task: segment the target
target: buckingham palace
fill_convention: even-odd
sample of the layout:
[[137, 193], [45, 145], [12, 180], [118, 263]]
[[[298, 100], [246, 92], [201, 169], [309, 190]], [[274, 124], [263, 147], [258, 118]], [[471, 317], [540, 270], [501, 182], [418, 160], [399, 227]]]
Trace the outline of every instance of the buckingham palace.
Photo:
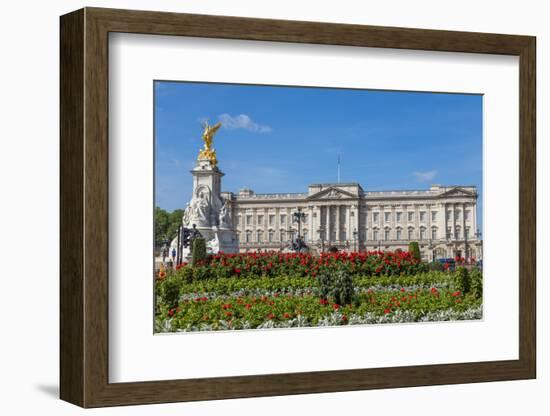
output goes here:
[[[425, 190], [365, 191], [359, 183], [324, 183], [310, 185], [305, 193], [257, 193], [250, 189], [242, 189], [238, 193], [222, 192], [222, 197], [231, 207], [233, 227], [236, 232], [240, 252], [253, 251], [282, 250], [297, 237], [299, 229], [301, 237], [311, 250], [318, 252], [333, 250], [355, 251], [360, 250], [407, 250], [410, 241], [418, 242], [423, 259], [431, 261], [440, 258], [456, 256], [481, 259], [482, 253], [480, 234], [477, 227], [476, 208], [478, 194], [475, 186], [450, 186], [432, 185]], [[301, 215], [300, 228], [294, 219], [296, 211]]]

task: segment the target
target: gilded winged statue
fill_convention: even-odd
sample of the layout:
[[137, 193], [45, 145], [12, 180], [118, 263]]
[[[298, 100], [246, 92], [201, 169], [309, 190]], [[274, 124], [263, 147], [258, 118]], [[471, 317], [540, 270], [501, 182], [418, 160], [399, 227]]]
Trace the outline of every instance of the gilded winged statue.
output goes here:
[[217, 166], [217, 162], [216, 151], [212, 146], [213, 142], [213, 138], [215, 134], [221, 126], [221, 122], [219, 122], [213, 126], [209, 125], [206, 120], [202, 125], [203, 129], [202, 138], [204, 142], [204, 147], [200, 150], [199, 155], [199, 159], [208, 159], [213, 167]]

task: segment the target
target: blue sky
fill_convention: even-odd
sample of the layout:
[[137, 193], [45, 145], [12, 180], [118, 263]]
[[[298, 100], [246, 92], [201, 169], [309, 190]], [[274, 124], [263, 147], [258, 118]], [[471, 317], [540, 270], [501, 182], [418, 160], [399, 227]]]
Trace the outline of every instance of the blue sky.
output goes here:
[[223, 125], [214, 138], [220, 168], [225, 174], [222, 180], [222, 190], [235, 192], [244, 187], [248, 187], [259, 193], [280, 192], [306, 192], [309, 183], [337, 182], [337, 158], [341, 158], [341, 182], [359, 182], [365, 190], [425, 189], [432, 183], [447, 185], [476, 185], [480, 194], [477, 219], [481, 220], [482, 170], [482, 96], [478, 95], [291, 87], [155, 81], [155, 129], [156, 205], [169, 211], [184, 207], [192, 193], [192, 177], [190, 172], [202, 144], [200, 120], [208, 119], [212, 123], [222, 120]]

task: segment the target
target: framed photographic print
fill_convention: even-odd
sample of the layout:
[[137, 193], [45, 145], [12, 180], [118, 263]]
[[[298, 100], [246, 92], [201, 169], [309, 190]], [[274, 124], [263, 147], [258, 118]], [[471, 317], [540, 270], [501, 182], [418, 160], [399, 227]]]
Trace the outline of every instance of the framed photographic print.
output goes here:
[[86, 8], [61, 17], [61, 399], [86, 407], [342, 391], [535, 378], [536, 372], [535, 295], [535, 41], [534, 37], [105, 9]]

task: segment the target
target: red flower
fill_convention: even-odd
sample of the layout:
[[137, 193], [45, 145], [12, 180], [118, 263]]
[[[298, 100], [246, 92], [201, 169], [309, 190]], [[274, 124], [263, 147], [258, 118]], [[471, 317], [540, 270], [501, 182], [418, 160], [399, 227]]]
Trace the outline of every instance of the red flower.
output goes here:
[[452, 296], [455, 297], [460, 296], [461, 294], [461, 292], [459, 291], [457, 291], [453, 293]]
[[246, 310], [247, 309], [250, 309], [252, 305], [248, 303], [245, 305]]
[[240, 274], [241, 273], [241, 269], [237, 268], [235, 268], [234, 271], [236, 274]]
[[389, 309], [385, 309], [384, 312], [386, 314], [388, 314], [392, 311]]
[[275, 315], [273, 313], [269, 313], [267, 316], [267, 318], [271, 320], [271, 319], [275, 318]]
[[340, 307], [340, 305], [336, 303], [335, 303], [331, 306], [333, 306], [333, 309], [338, 310]]
[[224, 314], [228, 317], [231, 317], [232, 316], [232, 312], [227, 312]]
[[288, 313], [284, 313], [284, 318], [288, 319], [288, 317], [289, 319], [291, 315]]
[[321, 305], [326, 305], [328, 304], [328, 300], [326, 299], [320, 299], [319, 302]]
[[174, 311], [175, 310], [171, 309], [169, 311], [169, 316], [173, 316], [174, 315]]

